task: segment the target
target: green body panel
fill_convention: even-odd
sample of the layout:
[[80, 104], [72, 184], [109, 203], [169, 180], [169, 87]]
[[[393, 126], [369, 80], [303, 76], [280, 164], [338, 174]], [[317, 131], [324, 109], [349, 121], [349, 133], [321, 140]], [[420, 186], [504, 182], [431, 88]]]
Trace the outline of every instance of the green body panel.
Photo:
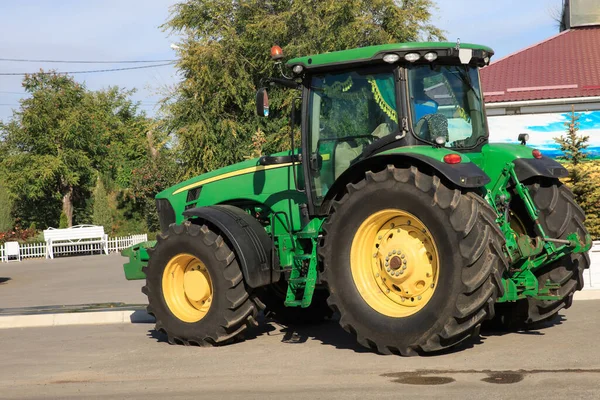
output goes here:
[[132, 280], [145, 279], [145, 275], [142, 271], [142, 268], [147, 264], [149, 257], [147, 249], [155, 246], [157, 241], [147, 241], [130, 247], [122, 251], [121, 255], [129, 258], [129, 262], [124, 264], [124, 272], [127, 280]]
[[524, 158], [533, 159], [532, 148], [523, 145], [503, 143], [490, 143], [482, 146], [481, 152], [475, 153], [468, 153], [470, 160], [476, 164], [490, 177], [491, 181], [486, 187], [489, 190], [491, 190], [500, 177], [507, 163], [512, 163], [515, 159]]
[[471, 162], [470, 155], [462, 153], [443, 147], [438, 148], [430, 146], [418, 145], [416, 146], [408, 146], [396, 148], [377, 153], [377, 155], [402, 154], [414, 154], [428, 157], [440, 162], [444, 162], [443, 159], [445, 155], [452, 154], [461, 154], [461, 163], [466, 163]]
[[[342, 63], [358, 62], [362, 61], [366, 62], [372, 59], [381, 52], [390, 51], [431, 50], [455, 48], [457, 44], [449, 42], [411, 42], [405, 43], [385, 44], [332, 52], [315, 55], [300, 57], [289, 60], [286, 64], [289, 66], [300, 65], [307, 67], [316, 67]], [[492, 56], [493, 50], [488, 47], [480, 45], [467, 43], [461, 43], [459, 47], [463, 48], [486, 51]]]
[[[186, 208], [245, 202], [251, 202], [266, 205], [272, 212], [283, 212], [290, 218], [291, 230], [296, 231], [301, 229], [298, 204], [303, 204], [307, 202], [305, 194], [297, 190], [294, 181], [292, 165], [289, 163], [276, 165], [260, 166], [257, 158], [239, 163], [192, 178], [165, 190], [157, 195], [157, 199], [163, 198], [169, 200], [174, 209], [177, 223], [181, 223], [184, 219], [183, 213]], [[189, 190], [201, 187], [199, 199], [187, 202], [187, 194]], [[303, 186], [302, 169], [300, 164], [296, 162], [295, 166], [299, 187]], [[273, 155], [289, 155], [291, 152], [281, 152]]]

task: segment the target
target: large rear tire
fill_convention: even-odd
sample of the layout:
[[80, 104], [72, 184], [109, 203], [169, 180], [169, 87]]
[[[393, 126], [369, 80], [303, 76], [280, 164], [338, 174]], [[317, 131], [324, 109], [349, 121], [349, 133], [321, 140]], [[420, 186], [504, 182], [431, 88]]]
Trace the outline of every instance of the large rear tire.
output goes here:
[[364, 180], [347, 186], [347, 194], [333, 204], [333, 212], [324, 226], [324, 236], [320, 254], [324, 262], [323, 279], [331, 292], [328, 302], [340, 315], [340, 325], [355, 336], [361, 345], [386, 354], [412, 355], [451, 347], [477, 334], [483, 320], [493, 316], [495, 300], [503, 293], [501, 277], [507, 266], [503, 251], [504, 238], [496, 224], [494, 210], [478, 195], [464, 192], [445, 183], [436, 176], [419, 171], [416, 167], [400, 168], [390, 166], [378, 173], [367, 172]]
[[158, 235], [158, 244], [149, 251], [150, 258], [147, 266], [143, 270], [146, 275], [146, 284], [141, 291], [148, 296], [148, 312], [156, 317], [156, 330], [166, 333], [170, 344], [220, 345], [239, 340], [243, 332], [251, 325], [256, 325], [257, 307], [246, 286], [235, 254], [221, 236], [205, 225], [199, 226], [187, 221], [180, 225], [171, 224], [167, 233]]
[[[561, 309], [569, 308], [572, 304], [574, 292], [583, 289], [583, 271], [589, 267], [590, 261], [587, 253], [577, 253], [568, 255], [536, 271], [540, 288], [544, 287], [547, 280], [561, 284], [560, 288], [555, 293], [561, 297], [557, 300], [540, 300], [533, 298], [524, 299], [513, 303], [497, 303], [496, 317], [491, 326], [511, 330], [528, 329], [531, 325], [554, 318]], [[568, 234], [575, 232], [583, 239], [588, 233], [584, 225], [585, 215], [582, 209], [576, 204], [572, 192], [558, 180], [537, 177], [525, 182], [534, 203], [540, 212], [539, 221], [548, 236], [554, 238], [565, 239]], [[522, 221], [531, 221], [526, 214], [522, 204], [516, 203], [512, 209]], [[536, 235], [532, 227], [527, 226], [528, 234]]]

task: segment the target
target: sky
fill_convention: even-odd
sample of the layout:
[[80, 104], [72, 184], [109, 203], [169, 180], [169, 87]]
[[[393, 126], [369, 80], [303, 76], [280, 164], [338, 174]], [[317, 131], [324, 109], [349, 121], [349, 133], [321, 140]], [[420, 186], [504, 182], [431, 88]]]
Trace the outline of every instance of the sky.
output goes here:
[[[169, 17], [169, 8], [177, 0], [0, 0], [0, 58], [47, 60], [167, 60], [176, 58], [175, 51], [169, 47], [178, 39], [159, 28]], [[496, 0], [492, 1], [474, 0], [438, 0], [432, 23], [445, 31], [448, 40], [483, 44], [492, 47], [496, 54], [492, 61], [534, 44], [558, 33], [558, 27], [552, 16], [560, 7], [563, 0]], [[171, 65], [163, 67], [114, 72], [74, 75], [76, 80], [85, 82], [89, 89], [96, 90], [116, 85], [128, 89], [137, 89], [133, 99], [141, 102], [141, 106], [151, 116], [157, 111], [156, 103], [167, 88], [179, 81], [177, 71]], [[142, 64], [67, 64], [11, 62], [0, 60], [0, 73], [31, 72], [55, 68], [59, 71], [77, 71], [128, 67]], [[24, 94], [21, 85], [22, 76], [0, 76], [0, 119], [7, 122]]]

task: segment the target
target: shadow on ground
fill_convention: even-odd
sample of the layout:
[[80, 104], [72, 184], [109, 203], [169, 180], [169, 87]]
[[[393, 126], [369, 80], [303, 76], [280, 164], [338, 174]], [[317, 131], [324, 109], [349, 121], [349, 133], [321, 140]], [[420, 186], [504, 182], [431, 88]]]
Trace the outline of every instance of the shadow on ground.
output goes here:
[[11, 280], [11, 278], [9, 277], [0, 277], [0, 284], [4, 284]]
[[[292, 345], [301, 345], [311, 340], [319, 341], [324, 345], [333, 346], [338, 349], [349, 350], [359, 353], [373, 352], [372, 350], [362, 347], [351, 334], [343, 330], [338, 323], [337, 318], [314, 324], [282, 324], [273, 319], [260, 315], [258, 326], [247, 330], [244, 341], [259, 340], [262, 336], [279, 337], [281, 342]], [[567, 319], [561, 314], [554, 318], [531, 326], [526, 330], [500, 330], [483, 327], [479, 334], [464, 341], [456, 346], [436, 352], [424, 354], [421, 356], [434, 357], [455, 353], [470, 349], [485, 342], [487, 337], [500, 336], [510, 334], [543, 335], [542, 330], [561, 324]], [[148, 331], [147, 336], [161, 343], [168, 343], [167, 335], [153, 329]]]

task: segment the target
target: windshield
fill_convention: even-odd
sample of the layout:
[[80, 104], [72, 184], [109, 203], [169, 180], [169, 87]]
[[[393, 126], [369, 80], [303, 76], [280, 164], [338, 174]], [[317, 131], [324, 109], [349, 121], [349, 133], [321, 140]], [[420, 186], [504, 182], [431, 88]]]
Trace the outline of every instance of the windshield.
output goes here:
[[413, 130], [419, 139], [434, 143], [438, 136], [445, 138], [445, 147], [460, 148], [467, 148], [476, 146], [487, 138], [482, 98], [477, 68], [463, 65], [459, 66], [439, 66], [422, 65], [409, 67], [408, 73], [412, 123]]

